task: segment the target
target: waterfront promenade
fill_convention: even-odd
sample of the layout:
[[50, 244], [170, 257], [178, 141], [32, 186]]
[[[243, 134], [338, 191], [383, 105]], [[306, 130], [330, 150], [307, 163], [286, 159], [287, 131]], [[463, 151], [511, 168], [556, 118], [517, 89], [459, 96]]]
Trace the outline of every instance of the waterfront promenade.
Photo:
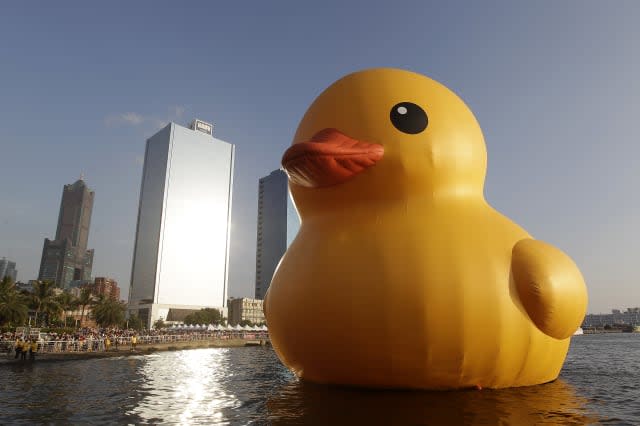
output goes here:
[[257, 332], [238, 331], [234, 332], [208, 332], [150, 335], [139, 335], [77, 339], [40, 339], [36, 342], [37, 348], [31, 360], [31, 354], [27, 353], [24, 360], [20, 355], [16, 358], [16, 342], [5, 339], [0, 344], [0, 350], [3, 355], [0, 363], [14, 362], [45, 361], [52, 361], [133, 355], [149, 353], [160, 351], [220, 347], [262, 346], [270, 344], [268, 333], [263, 331]]

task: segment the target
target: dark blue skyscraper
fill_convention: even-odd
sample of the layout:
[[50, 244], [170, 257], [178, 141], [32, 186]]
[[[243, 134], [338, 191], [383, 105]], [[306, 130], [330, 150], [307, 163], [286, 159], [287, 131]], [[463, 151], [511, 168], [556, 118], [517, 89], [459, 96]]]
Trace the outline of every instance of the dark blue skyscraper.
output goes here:
[[299, 228], [299, 218], [288, 193], [288, 181], [286, 173], [281, 170], [276, 170], [259, 180], [258, 221], [257, 234], [255, 299], [264, 299], [277, 265], [295, 236]]

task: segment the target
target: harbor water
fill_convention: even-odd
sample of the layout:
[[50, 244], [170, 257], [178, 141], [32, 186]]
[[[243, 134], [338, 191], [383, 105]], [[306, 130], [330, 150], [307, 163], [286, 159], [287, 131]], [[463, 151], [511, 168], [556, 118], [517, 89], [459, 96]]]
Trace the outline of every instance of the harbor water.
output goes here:
[[441, 425], [480, 424], [492, 425], [577, 424], [601, 424], [632, 425], [640, 422], [640, 334], [621, 333], [575, 336], [559, 380], [549, 384], [516, 389], [446, 392], [378, 391], [314, 385], [299, 382], [280, 362], [270, 347], [213, 348], [188, 350], [122, 357], [52, 362], [29, 362], [0, 365], [0, 424], [319, 424]]

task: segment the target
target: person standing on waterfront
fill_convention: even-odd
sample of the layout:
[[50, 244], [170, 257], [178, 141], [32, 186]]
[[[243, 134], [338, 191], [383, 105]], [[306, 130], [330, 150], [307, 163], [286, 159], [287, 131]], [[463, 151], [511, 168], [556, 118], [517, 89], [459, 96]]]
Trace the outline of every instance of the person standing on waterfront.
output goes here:
[[15, 348], [15, 355], [14, 359], [18, 359], [19, 355], [20, 356], [22, 349], [22, 344], [21, 339], [17, 338], [16, 340], [14, 350]]
[[131, 336], [131, 350], [134, 351], [135, 351], [137, 344], [137, 337], [135, 334]]
[[30, 360], [35, 360], [35, 354], [37, 351], [38, 345], [36, 340], [35, 338], [31, 340], [31, 341], [29, 349], [29, 356]]

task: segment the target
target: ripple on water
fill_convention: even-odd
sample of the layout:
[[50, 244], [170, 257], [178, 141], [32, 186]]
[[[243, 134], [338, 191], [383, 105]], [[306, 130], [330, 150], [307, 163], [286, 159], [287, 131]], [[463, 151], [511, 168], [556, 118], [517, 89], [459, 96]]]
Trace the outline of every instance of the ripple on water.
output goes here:
[[574, 337], [560, 380], [549, 384], [525, 388], [454, 392], [392, 392], [321, 386], [299, 382], [279, 361], [271, 348], [216, 348], [157, 353], [150, 355], [52, 363], [14, 364], [0, 366], [4, 379], [0, 385], [0, 423], [21, 424], [47, 423], [76, 424], [263, 424], [267, 422], [273, 424], [502, 424], [640, 424], [638, 373], [636, 367], [640, 362], [640, 334], [620, 335], [587, 335]]

